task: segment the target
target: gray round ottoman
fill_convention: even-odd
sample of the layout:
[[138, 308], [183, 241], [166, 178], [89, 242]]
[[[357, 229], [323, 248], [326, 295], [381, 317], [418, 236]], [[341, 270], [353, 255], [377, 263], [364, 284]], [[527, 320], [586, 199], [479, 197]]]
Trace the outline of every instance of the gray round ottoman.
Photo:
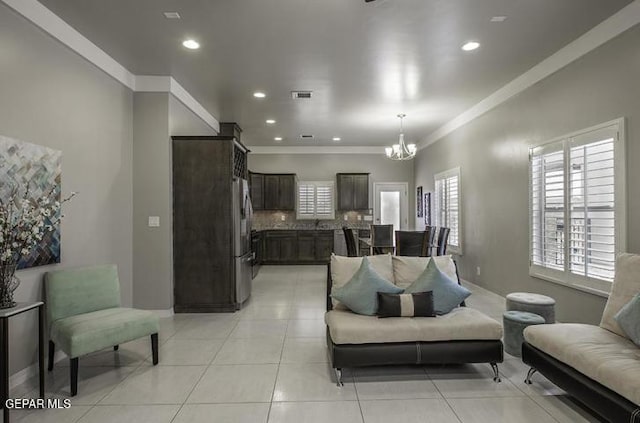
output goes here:
[[526, 327], [533, 325], [545, 324], [545, 319], [541, 316], [532, 313], [521, 311], [506, 311], [503, 315], [504, 337], [504, 350], [508, 353], [517, 357], [521, 357], [521, 353], [523, 340], [523, 332]]
[[540, 294], [521, 292], [514, 293], [511, 293], [506, 296], [506, 311], [523, 311], [533, 313], [543, 317], [546, 323], [555, 323], [555, 301], [553, 298]]

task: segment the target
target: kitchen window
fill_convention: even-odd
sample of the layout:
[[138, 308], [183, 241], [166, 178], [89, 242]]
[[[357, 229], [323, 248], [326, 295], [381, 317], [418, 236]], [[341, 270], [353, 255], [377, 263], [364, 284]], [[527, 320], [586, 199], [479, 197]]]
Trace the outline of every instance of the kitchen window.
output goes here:
[[624, 121], [621, 119], [574, 133], [532, 149], [530, 153], [530, 275], [602, 295], [609, 294], [615, 274], [615, 261], [618, 254], [626, 250]]
[[297, 219], [321, 219], [330, 220], [335, 219], [335, 185], [333, 181], [310, 182], [302, 182], [298, 182], [297, 197]]
[[460, 168], [455, 168], [435, 175], [435, 224], [439, 227], [446, 227], [450, 228], [450, 232], [448, 242], [448, 248], [451, 253], [462, 254], [461, 229], [461, 218], [460, 213], [461, 209], [460, 202], [461, 197], [460, 192]]

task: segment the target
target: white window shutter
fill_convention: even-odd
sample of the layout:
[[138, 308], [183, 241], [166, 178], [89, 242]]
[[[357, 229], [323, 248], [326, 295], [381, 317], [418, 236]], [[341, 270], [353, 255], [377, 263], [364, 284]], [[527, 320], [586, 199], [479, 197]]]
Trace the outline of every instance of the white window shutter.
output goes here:
[[603, 295], [609, 292], [615, 275], [615, 257], [626, 249], [625, 224], [625, 160], [624, 137], [619, 135], [624, 132], [624, 120], [615, 121], [569, 135], [560, 140], [531, 150], [530, 167], [530, 274], [534, 276]]
[[564, 196], [565, 182], [565, 167], [562, 143], [557, 143], [533, 152], [531, 159], [531, 215], [532, 219], [531, 242], [531, 262], [537, 265], [560, 270], [564, 269], [565, 256], [564, 247], [565, 230], [564, 226], [565, 212]]
[[615, 233], [615, 197], [614, 134], [602, 134], [602, 140], [584, 144], [578, 136], [570, 140], [570, 223], [570, 271], [578, 275], [612, 281], [615, 273], [616, 242]]
[[299, 217], [303, 217], [312, 218], [315, 216], [315, 186], [311, 184], [303, 183], [299, 183], [298, 188], [298, 207], [297, 212]]
[[331, 180], [326, 182], [298, 182], [297, 219], [335, 219], [334, 184]]
[[437, 227], [449, 227], [450, 231], [448, 244], [452, 247], [459, 253], [461, 252], [460, 225], [461, 227], [460, 184], [460, 169], [456, 168], [439, 174], [435, 176], [435, 222]]

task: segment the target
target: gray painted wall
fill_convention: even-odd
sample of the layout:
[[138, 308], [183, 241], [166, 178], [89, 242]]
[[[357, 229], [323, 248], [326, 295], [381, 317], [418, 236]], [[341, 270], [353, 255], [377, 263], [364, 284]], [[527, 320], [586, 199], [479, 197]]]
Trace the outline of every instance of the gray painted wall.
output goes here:
[[[216, 135], [211, 128], [173, 96], [167, 93], [147, 93], [139, 92], [134, 94], [133, 175], [133, 242], [134, 284], [133, 297], [135, 306], [143, 309], [164, 310], [172, 309], [173, 304], [172, 217], [172, 196], [171, 135]], [[160, 227], [148, 227], [148, 216], [160, 216]]]
[[[62, 224], [62, 264], [18, 271], [21, 284], [16, 293], [17, 301], [33, 301], [42, 299], [42, 274], [48, 270], [107, 263], [118, 264], [123, 304], [131, 306], [132, 299], [132, 92], [37, 29], [0, 2], [0, 134], [62, 151], [62, 192], [78, 191], [79, 195], [64, 208], [65, 219]], [[37, 356], [37, 323], [36, 312], [10, 319], [10, 372], [14, 373], [33, 363]]]
[[249, 154], [249, 169], [254, 172], [275, 173], [296, 173], [300, 180], [335, 180], [336, 173], [355, 172], [370, 173], [370, 205], [372, 208], [372, 183], [377, 182], [407, 182], [409, 186], [409, 226], [413, 225], [413, 217], [415, 213], [414, 165], [412, 161], [399, 162], [389, 160], [382, 154]]
[[[134, 93], [133, 172], [133, 245], [134, 281], [133, 294], [135, 307], [147, 309], [169, 309], [172, 305], [172, 287], [171, 234], [170, 229], [171, 209], [170, 182], [171, 178], [169, 124], [169, 93]], [[148, 227], [148, 216], [160, 216], [160, 227]]]
[[[434, 190], [433, 174], [457, 166], [461, 166], [464, 256], [459, 259], [462, 276], [500, 294], [516, 291], [529, 291], [545, 293], [557, 299], [558, 320], [598, 323], [604, 306], [604, 298], [534, 278], [528, 276], [528, 148], [556, 137], [620, 117], [627, 117], [627, 162], [640, 163], [640, 85], [637, 80], [640, 73], [640, 26], [637, 26], [505, 103], [432, 145], [420, 151], [416, 161], [416, 184]], [[640, 253], [640, 167], [631, 165], [627, 167], [628, 199], [628, 248], [630, 252]], [[481, 277], [476, 277], [476, 266], [481, 266]]]

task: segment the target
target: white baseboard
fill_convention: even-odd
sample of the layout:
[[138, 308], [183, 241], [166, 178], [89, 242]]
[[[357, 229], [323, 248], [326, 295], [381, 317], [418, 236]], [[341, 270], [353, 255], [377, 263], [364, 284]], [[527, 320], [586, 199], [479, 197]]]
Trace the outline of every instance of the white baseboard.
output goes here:
[[[12, 375], [9, 380], [9, 386], [11, 390], [26, 382], [30, 379], [38, 376], [38, 363], [36, 362]], [[54, 358], [54, 363], [57, 363], [67, 358], [66, 354], [60, 351], [56, 351]], [[45, 351], [45, 372], [47, 371], [46, 368], [48, 362], [46, 356], [47, 358], [47, 354]], [[45, 343], [45, 348], [49, 348], [46, 345]]]
[[169, 309], [148, 310], [151, 311], [158, 315], [158, 317], [163, 318], [171, 317], [174, 315], [174, 311], [173, 308], [171, 308]]

